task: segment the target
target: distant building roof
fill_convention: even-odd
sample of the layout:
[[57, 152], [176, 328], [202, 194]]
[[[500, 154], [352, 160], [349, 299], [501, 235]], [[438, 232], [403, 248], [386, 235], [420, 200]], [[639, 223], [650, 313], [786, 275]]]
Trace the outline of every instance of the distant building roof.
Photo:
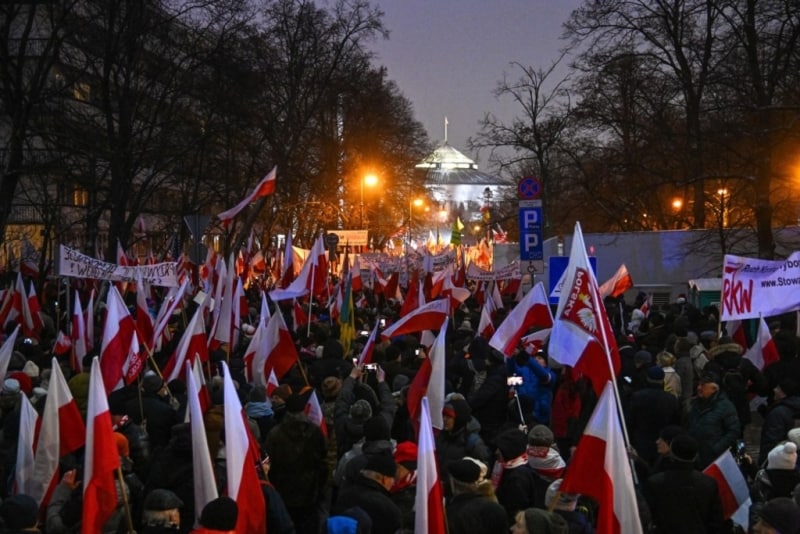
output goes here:
[[427, 185], [510, 185], [505, 181], [498, 177], [490, 175], [479, 170], [475, 162], [451, 146], [445, 141], [420, 163], [416, 165], [416, 169], [427, 170]]

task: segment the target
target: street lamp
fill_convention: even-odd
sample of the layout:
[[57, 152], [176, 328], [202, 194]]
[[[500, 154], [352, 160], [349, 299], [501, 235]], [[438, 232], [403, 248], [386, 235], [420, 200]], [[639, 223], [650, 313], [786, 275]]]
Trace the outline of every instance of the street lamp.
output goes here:
[[409, 199], [408, 224], [405, 249], [406, 261], [406, 270], [407, 284], [411, 283], [410, 282], [409, 248], [410, 248], [413, 210], [413, 206], [421, 207], [424, 203], [423, 199], [417, 198], [414, 199]]
[[377, 175], [372, 174], [368, 174], [361, 179], [360, 184], [360, 228], [364, 230], [364, 185], [372, 187], [376, 185], [378, 181]]

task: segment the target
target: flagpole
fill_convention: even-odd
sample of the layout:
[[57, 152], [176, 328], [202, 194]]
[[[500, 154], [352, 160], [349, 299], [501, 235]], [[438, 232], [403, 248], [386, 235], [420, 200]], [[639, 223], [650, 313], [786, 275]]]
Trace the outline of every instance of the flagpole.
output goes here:
[[[607, 362], [608, 363], [612, 386], [614, 393], [617, 415], [620, 422], [626, 447], [631, 448], [630, 440], [625, 420], [622, 409], [621, 398], [616, 380], [614, 368], [610, 353], [609, 345], [605, 327], [602, 324], [599, 329], [602, 335], [603, 347]], [[590, 269], [590, 275], [594, 285], [592, 292], [593, 304], [599, 315], [600, 306], [605, 304], [599, 302], [599, 291], [597, 291], [597, 285], [593, 274]], [[637, 475], [634, 466], [633, 460], [629, 458], [633, 478], [635, 485], [639, 484]]]

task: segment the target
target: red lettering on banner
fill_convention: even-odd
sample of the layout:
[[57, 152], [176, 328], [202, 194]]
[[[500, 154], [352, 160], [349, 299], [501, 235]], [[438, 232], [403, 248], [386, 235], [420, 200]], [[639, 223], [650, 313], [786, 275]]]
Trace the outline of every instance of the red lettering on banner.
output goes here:
[[724, 269], [726, 273], [731, 273], [731, 279], [723, 278], [723, 288], [722, 295], [723, 313], [726, 309], [729, 315], [734, 315], [749, 314], [752, 309], [752, 300], [754, 283], [752, 279], [748, 280], [747, 286], [735, 277], [741, 266], [737, 266], [731, 267], [726, 265]]

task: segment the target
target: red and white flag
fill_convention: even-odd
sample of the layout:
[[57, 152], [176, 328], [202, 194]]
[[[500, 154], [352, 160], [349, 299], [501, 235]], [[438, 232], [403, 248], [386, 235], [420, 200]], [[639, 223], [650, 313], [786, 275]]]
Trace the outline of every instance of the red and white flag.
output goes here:
[[435, 444], [431, 421], [431, 414], [434, 409], [429, 406], [428, 397], [421, 399], [419, 437], [418, 442], [416, 490], [414, 507], [415, 513], [415, 522], [414, 533], [419, 534], [442, 534], [446, 533], [443, 493], [437, 467]]
[[87, 339], [86, 326], [84, 312], [81, 307], [79, 293], [76, 289], [74, 299], [71, 329], [72, 347], [72, 368], [78, 372], [83, 372], [82, 364], [83, 359], [88, 352], [87, 347]]
[[90, 377], [87, 411], [86, 438], [83, 483], [83, 503], [81, 529], [81, 534], [95, 534], [103, 531], [103, 527], [117, 508], [118, 500], [115, 482], [115, 474], [120, 465], [120, 459], [113, 434], [112, 423], [107, 400], [107, 395], [99, 360], [96, 356], [92, 362]]
[[224, 419], [227, 484], [227, 495], [237, 503], [239, 509], [236, 527], [236, 532], [247, 533], [266, 532], [266, 507], [257, 472], [260, 458], [254, 456], [250, 441], [250, 436], [245, 424], [246, 417], [244, 413], [226, 363], [222, 362], [223, 370]]
[[186, 362], [186, 379], [188, 400], [187, 413], [191, 429], [192, 443], [194, 502], [196, 511], [202, 510], [207, 503], [219, 496], [205, 430], [202, 405], [200, 399], [200, 386], [195, 379], [190, 363]]
[[15, 494], [23, 494], [30, 495], [34, 484], [33, 476], [35, 457], [35, 440], [39, 423], [39, 416], [26, 395], [21, 395], [18, 443], [15, 468]]
[[745, 352], [744, 357], [750, 360], [758, 369], [762, 370], [769, 365], [778, 361], [779, 357], [778, 351], [767, 324], [763, 317], [760, 317], [758, 332], [754, 344]]
[[209, 356], [203, 319], [205, 306], [202, 303], [196, 310], [192, 318], [182, 336], [174, 352], [164, 366], [162, 373], [166, 382], [169, 382], [177, 378], [183, 378], [181, 371], [184, 370], [184, 366], [185, 362], [193, 362], [198, 358], [201, 362], [205, 362], [209, 360]]
[[729, 449], [727, 450], [711, 464], [704, 469], [703, 473], [713, 478], [717, 483], [722, 504], [723, 516], [726, 520], [730, 518], [736, 523], [743, 526], [746, 532], [749, 526], [749, 509], [751, 505], [750, 491], [747, 482]]
[[29, 487], [30, 494], [40, 506], [46, 505], [52, 490], [56, 485], [60, 458], [81, 448], [85, 444], [86, 432], [83, 420], [77, 405], [68, 387], [56, 358], [52, 358], [52, 373], [48, 389], [47, 400], [43, 411], [41, 427], [38, 437], [34, 466], [33, 479]]
[[95, 346], [95, 340], [94, 333], [95, 329], [94, 312], [94, 306], [95, 290], [92, 289], [87, 303], [87, 307], [85, 311], [84, 320], [86, 332], [86, 345], [87, 351], [93, 350]]
[[725, 329], [729, 336], [737, 343], [744, 348], [748, 346], [747, 338], [745, 333], [745, 329], [741, 319], [736, 319], [732, 320], [725, 321]]
[[35, 284], [31, 283], [29, 292], [27, 296], [27, 308], [31, 323], [33, 328], [31, 337], [40, 338], [40, 334], [43, 327], [43, 321], [41, 315], [41, 308], [35, 287]]
[[375, 326], [373, 328], [359, 356], [358, 362], [358, 366], [361, 366], [365, 364], [372, 363], [374, 348], [376, 343], [377, 333], [379, 325], [379, 320], [376, 320]]
[[543, 283], [539, 282], [532, 288], [507, 316], [499, 326], [489, 342], [490, 345], [504, 354], [508, 357], [512, 355], [517, 346], [520, 339], [531, 327], [548, 328], [553, 327], [553, 319]]
[[616, 297], [623, 294], [629, 289], [633, 288], [634, 284], [625, 264], [623, 262], [612, 277], [599, 286], [598, 290], [602, 298], [609, 296]]
[[652, 293], [647, 295], [644, 301], [640, 307], [640, 311], [643, 313], [644, 317], [648, 317], [651, 309], [652, 309], [653, 297]]
[[567, 468], [560, 488], [561, 492], [588, 495], [600, 504], [597, 519], [597, 532], [612, 534], [638, 534], [642, 532], [630, 464], [627, 454], [611, 381], [606, 381], [601, 395]]
[[72, 342], [69, 336], [68, 336], [61, 330], [59, 330], [56, 336], [52, 350], [52, 353], [56, 355], [61, 355], [65, 354], [71, 350], [72, 346]]
[[135, 358], [138, 362], [138, 355], [134, 355], [134, 351], [138, 352], [138, 341], [135, 335], [135, 324], [124, 303], [115, 285], [110, 284], [106, 301], [106, 314], [101, 349], [100, 364], [106, 389], [108, 393], [124, 386], [124, 378], [131, 369], [130, 364]]
[[327, 440], [328, 436], [328, 431], [327, 426], [316, 392], [312, 390], [305, 407], [304, 412], [308, 417], [310, 421], [319, 427], [323, 435]]
[[201, 366], [199, 358], [196, 358], [192, 365], [192, 372], [196, 386], [197, 384], [197, 393], [202, 413], [205, 414], [207, 410], [211, 407], [211, 400], [210, 395], [204, 375]]
[[274, 167], [259, 183], [249, 195], [232, 208], [221, 213], [217, 217], [222, 223], [227, 226], [233, 218], [251, 203], [257, 199], [273, 194], [275, 190], [276, 182], [276, 177], [277, 167]]
[[441, 299], [435, 300], [421, 306], [408, 315], [402, 318], [381, 332], [381, 337], [385, 339], [398, 336], [405, 334], [419, 332], [423, 330], [439, 330], [449, 313], [449, 299]]
[[0, 384], [4, 381], [8, 372], [8, 368], [14, 348], [21, 326], [18, 324], [12, 333], [0, 347]]
[[567, 365], [590, 378], [596, 393], [600, 394], [607, 380], [613, 380], [620, 368], [620, 360], [615, 338], [603, 303], [598, 292], [596, 280], [588, 259], [581, 230], [580, 223], [576, 223], [569, 260], [564, 279], [564, 285], [560, 293], [557, 311], [548, 346], [548, 352], [551, 357], [563, 365]]
[[149, 285], [142, 278], [138, 270], [137, 272], [136, 293], [136, 315], [135, 322], [140, 338], [145, 345], [146, 349], [153, 350], [153, 345], [155, 326], [153, 317], [150, 314], [146, 296], [149, 291]]
[[[167, 326], [174, 312], [179, 309], [183, 302], [183, 297], [187, 290], [189, 283], [188, 279], [184, 281], [179, 288], [174, 287], [170, 288], [160, 307], [154, 323], [154, 327], [150, 346], [155, 347], [160, 347], [163, 340], [163, 333], [167, 331]], [[208, 299], [207, 296], [200, 305], [204, 305]]]
[[494, 316], [496, 312], [493, 299], [486, 299], [482, 307], [477, 332], [477, 334], [490, 340], [496, 332], [494, 325]]
[[267, 397], [271, 397], [273, 393], [280, 385], [274, 372], [274, 369], [271, 369], [269, 375], [266, 387]]
[[550, 336], [551, 328], [539, 330], [526, 336], [522, 337], [520, 341], [522, 345], [529, 354], [536, 354], [544, 345], [547, 339]]
[[420, 412], [422, 398], [427, 397], [431, 411], [430, 419], [434, 428], [443, 429], [442, 411], [444, 407], [445, 385], [445, 372], [446, 356], [445, 343], [448, 319], [446, 318], [437, 337], [432, 342], [428, 357], [424, 359], [418, 371], [410, 385], [407, 397], [408, 410], [412, 421], [417, 419]]
[[274, 371], [275, 375], [280, 379], [287, 373], [298, 360], [297, 350], [291, 335], [284, 321], [281, 313], [274, 313], [268, 322], [265, 333], [262, 338], [264, 351], [258, 350], [253, 359], [253, 379], [255, 384], [267, 386], [267, 379], [270, 371]]

